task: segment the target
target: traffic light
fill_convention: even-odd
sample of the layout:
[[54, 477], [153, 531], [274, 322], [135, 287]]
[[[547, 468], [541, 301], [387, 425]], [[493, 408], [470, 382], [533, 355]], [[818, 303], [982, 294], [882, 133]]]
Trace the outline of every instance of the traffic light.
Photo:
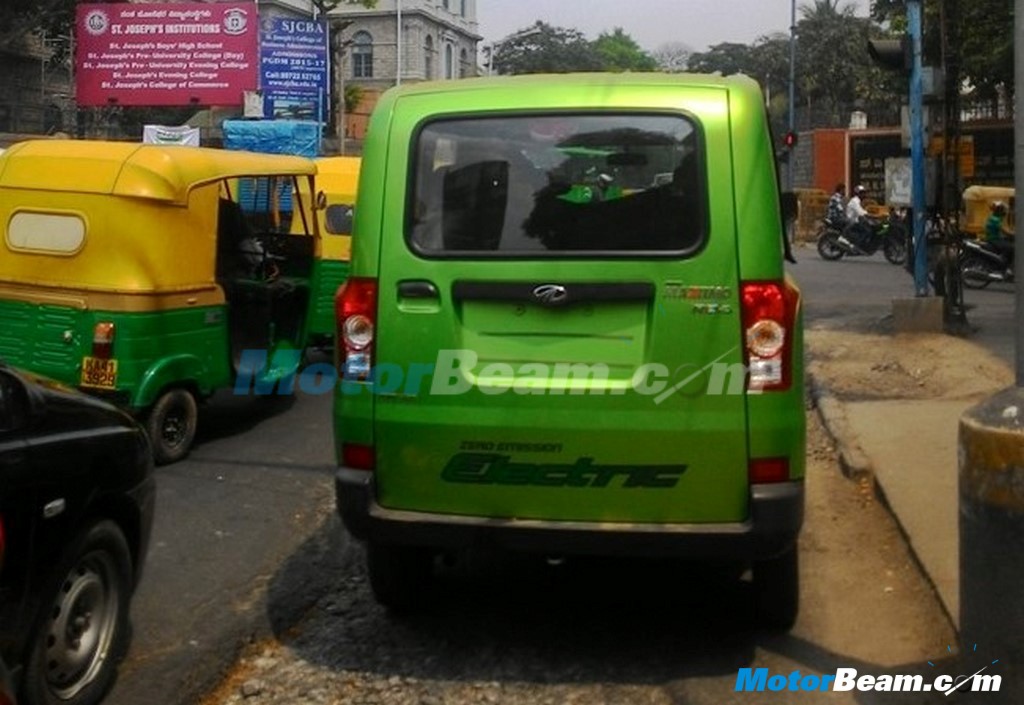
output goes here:
[[798, 133], [794, 131], [789, 131], [784, 135], [783, 142], [785, 147], [790, 150], [794, 149], [797, 145], [798, 141]]
[[882, 68], [900, 71], [909, 71], [912, 67], [912, 51], [910, 37], [905, 35], [898, 39], [873, 39], [868, 41], [868, 52], [873, 61]]

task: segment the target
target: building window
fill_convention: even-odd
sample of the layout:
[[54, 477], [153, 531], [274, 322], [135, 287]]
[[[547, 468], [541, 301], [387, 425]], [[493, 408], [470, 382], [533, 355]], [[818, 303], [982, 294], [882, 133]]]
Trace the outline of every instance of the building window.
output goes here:
[[434, 56], [434, 42], [432, 36], [428, 35], [427, 34], [424, 45], [424, 75], [425, 79], [429, 80], [434, 78], [434, 64], [433, 60]]
[[459, 77], [461, 78], [465, 78], [470, 76], [468, 56], [468, 51], [464, 48], [460, 50]]
[[364, 31], [360, 31], [353, 36], [352, 55], [353, 78], [373, 78], [373, 41], [371, 35]]
[[450, 0], [442, 0], [442, 5], [445, 10], [450, 10]]
[[446, 44], [445, 49], [445, 78], [452, 79], [455, 77], [454, 64], [454, 52], [452, 44]]
[[460, 15], [463, 17], [467, 16], [466, 15], [466, 0], [460, 0]]

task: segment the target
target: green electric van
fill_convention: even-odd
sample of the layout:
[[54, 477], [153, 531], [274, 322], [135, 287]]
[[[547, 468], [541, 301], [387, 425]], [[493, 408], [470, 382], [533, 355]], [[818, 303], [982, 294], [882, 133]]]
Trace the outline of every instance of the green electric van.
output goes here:
[[745, 77], [650, 74], [582, 74], [474, 79], [403, 86], [383, 95], [371, 119], [363, 156], [350, 278], [336, 296], [338, 382], [334, 401], [338, 508], [349, 533], [366, 542], [370, 582], [379, 602], [396, 609], [413, 607], [427, 593], [436, 555], [481, 545], [563, 557], [581, 554], [682, 557], [746, 562], [751, 568], [751, 596], [762, 624], [788, 629], [798, 608], [797, 541], [803, 518], [805, 453], [801, 294], [783, 269], [787, 250], [772, 139], [758, 84]]

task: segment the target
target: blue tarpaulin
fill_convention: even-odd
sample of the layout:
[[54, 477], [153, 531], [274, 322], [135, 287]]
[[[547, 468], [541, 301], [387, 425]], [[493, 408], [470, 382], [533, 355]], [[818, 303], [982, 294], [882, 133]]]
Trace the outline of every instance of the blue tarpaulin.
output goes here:
[[[320, 134], [320, 124], [312, 121], [270, 120], [225, 120], [222, 127], [225, 149], [314, 157], [319, 156]], [[264, 179], [244, 179], [239, 182], [239, 202], [246, 211], [266, 210], [269, 197], [268, 185]], [[291, 211], [291, 189], [281, 182], [278, 196], [281, 210]]]
[[286, 154], [313, 157], [319, 156], [320, 136], [320, 124], [314, 121], [270, 120], [225, 120], [223, 124], [224, 148], [276, 154]]

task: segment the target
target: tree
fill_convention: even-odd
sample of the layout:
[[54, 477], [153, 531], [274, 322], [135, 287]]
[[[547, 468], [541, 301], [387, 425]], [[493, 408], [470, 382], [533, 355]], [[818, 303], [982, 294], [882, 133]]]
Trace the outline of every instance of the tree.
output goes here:
[[865, 85], [861, 78], [872, 73], [873, 66], [867, 52], [867, 46], [872, 26], [869, 20], [857, 17], [853, 5], [839, 6], [839, 0], [815, 0], [813, 5], [801, 7], [802, 17], [796, 27], [799, 72], [804, 78], [804, 99], [816, 101], [824, 107], [830, 123], [841, 124], [843, 118], [839, 111], [856, 101]]
[[511, 38], [497, 45], [492, 60], [494, 70], [500, 74], [562, 73], [577, 71], [602, 71], [602, 59], [598, 52], [579, 30], [554, 27], [538, 20], [534, 25], [514, 33]]
[[592, 44], [593, 48], [601, 59], [603, 71], [654, 71], [657, 67], [657, 63], [652, 56], [643, 50], [632, 37], [624, 33], [623, 28], [617, 28], [611, 33], [602, 33]]
[[[948, 47], [949, 53], [959, 56], [960, 77], [977, 92], [978, 97], [992, 99], [1002, 92], [1012, 97], [1014, 88], [1013, 3], [1002, 0], [927, 0], [924, 3], [924, 53], [923, 60], [926, 65], [940, 65], [942, 60], [943, 16], [947, 18], [947, 38], [953, 45]], [[906, 26], [905, 0], [875, 0], [872, 4], [872, 17], [878, 22], [887, 24], [895, 31], [904, 31]]]
[[760, 83], [765, 94], [770, 119], [775, 133], [781, 135], [787, 122], [789, 107], [788, 97], [790, 66], [790, 38], [781, 32], [759, 37], [753, 46], [750, 55], [753, 66], [750, 70], [750, 75]]
[[670, 42], [661, 45], [652, 53], [652, 57], [660, 70], [673, 73], [686, 71], [688, 67], [688, 61], [693, 52], [689, 46], [681, 42]]
[[708, 52], [694, 53], [689, 57], [688, 66], [691, 71], [702, 73], [720, 73], [725, 76], [740, 73], [753, 74], [756, 68], [754, 60], [752, 47], [744, 44], [727, 42], [710, 46]]
[[355, 84], [346, 84], [344, 91], [344, 103], [345, 113], [350, 115], [355, 113], [365, 96], [365, 92], [362, 86]]

